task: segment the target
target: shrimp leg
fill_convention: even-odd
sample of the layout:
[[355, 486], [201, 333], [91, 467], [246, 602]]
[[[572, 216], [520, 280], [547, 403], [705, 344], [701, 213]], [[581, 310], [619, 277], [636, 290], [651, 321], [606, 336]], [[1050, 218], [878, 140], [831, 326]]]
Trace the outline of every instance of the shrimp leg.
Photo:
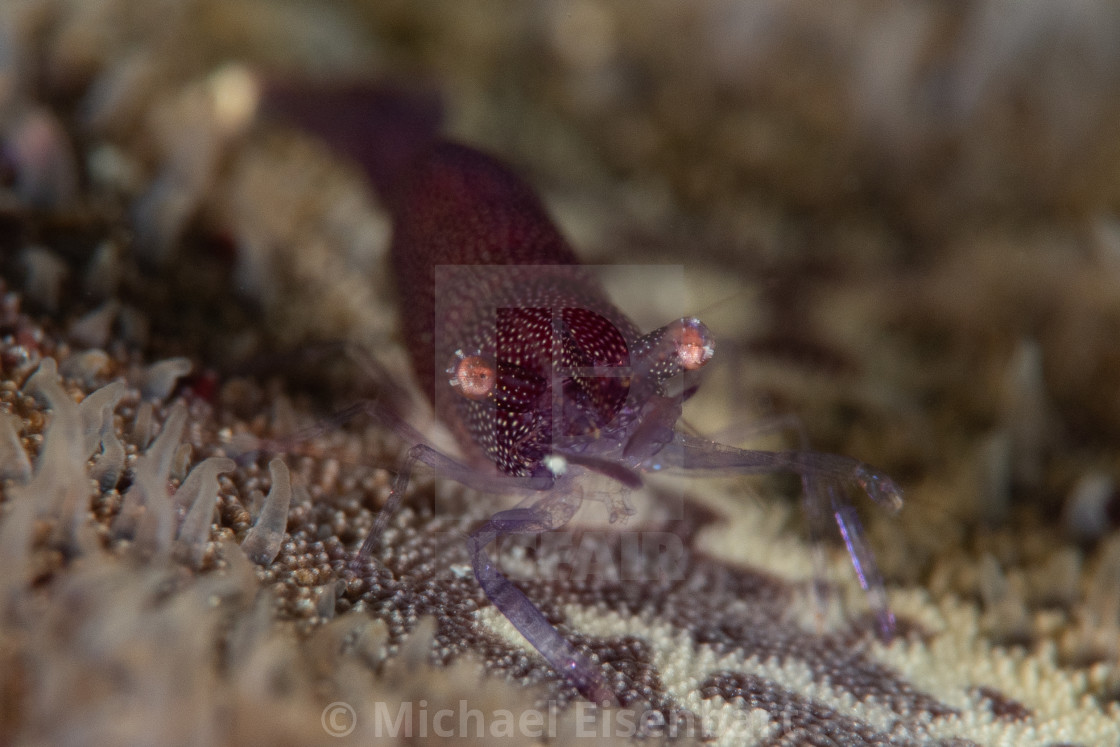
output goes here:
[[808, 451], [768, 451], [740, 449], [677, 431], [671, 444], [646, 461], [646, 468], [654, 470], [683, 470], [735, 475], [786, 472], [797, 474], [802, 478], [805, 504], [813, 546], [818, 546], [829, 518], [836, 522], [862, 587], [868, 595], [879, 633], [885, 641], [893, 636], [895, 621], [889, 609], [883, 580], [854, 510], [846, 501], [845, 488], [857, 487], [876, 503], [895, 512], [902, 506], [901, 490], [886, 475], [859, 461], [845, 456]]
[[580, 506], [582, 500], [581, 493], [556, 490], [529, 501], [529, 505], [498, 512], [469, 536], [468, 546], [476, 579], [494, 605], [558, 672], [562, 672], [583, 695], [596, 704], [614, 703], [615, 698], [597, 665], [577, 650], [545, 617], [532, 601], [501, 572], [485, 550], [486, 545], [506, 535], [516, 533], [538, 533], [555, 530], [564, 526]]
[[407, 450], [402, 459], [388, 497], [351, 564], [359, 567], [369, 559], [392, 515], [396, 512], [407, 489], [414, 468], [417, 462], [425, 464], [435, 470], [439, 475], [453, 480], [467, 487], [484, 492], [540, 491], [549, 489], [555, 481], [549, 476], [533, 477], [515, 477], [478, 469], [459, 462], [435, 448], [421, 442]]

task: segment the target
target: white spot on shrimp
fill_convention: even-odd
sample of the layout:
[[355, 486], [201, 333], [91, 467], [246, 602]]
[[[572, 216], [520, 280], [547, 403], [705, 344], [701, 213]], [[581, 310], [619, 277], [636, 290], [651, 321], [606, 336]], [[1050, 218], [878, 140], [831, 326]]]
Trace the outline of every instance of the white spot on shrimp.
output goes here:
[[549, 454], [542, 460], [546, 468], [554, 475], [558, 477], [566, 473], [568, 465], [567, 461], [563, 456], [555, 454]]

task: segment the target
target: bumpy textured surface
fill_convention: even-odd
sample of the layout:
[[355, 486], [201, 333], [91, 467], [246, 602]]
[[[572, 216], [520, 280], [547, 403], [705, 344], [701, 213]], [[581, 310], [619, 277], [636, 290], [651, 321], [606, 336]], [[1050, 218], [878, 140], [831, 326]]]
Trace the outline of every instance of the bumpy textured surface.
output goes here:
[[[610, 303], [594, 275], [577, 267], [578, 259], [555, 228], [537, 197], [516, 175], [490, 157], [460, 144], [441, 142], [419, 157], [397, 187], [382, 189], [394, 195], [392, 261], [403, 326], [417, 381], [445, 422], [464, 431], [465, 443], [479, 448], [508, 475], [530, 475], [537, 472], [553, 438], [551, 389], [552, 371], [629, 363], [620, 359], [639, 336], [632, 323]], [[463, 355], [505, 362], [497, 371], [496, 395], [487, 402], [463, 398], [451, 391], [445, 371]], [[587, 319], [600, 319], [613, 334], [607, 335], [576, 319], [562, 318], [565, 336], [554, 336], [551, 309], [583, 309]], [[587, 381], [584, 394], [595, 402], [611, 397], [613, 380], [602, 378]], [[573, 435], [579, 419], [575, 414], [568, 422], [554, 424], [566, 436]], [[554, 343], [562, 350], [557, 360], [552, 360]], [[483, 265], [479, 268], [440, 267], [450, 265]]]
[[[1117, 288], [1116, 11], [1110, 4], [972, 3], [951, 14], [934, 6], [815, 3], [360, 3], [327, 12], [314, 3], [15, 0], [0, 10], [0, 564], [0, 741], [31, 743], [163, 741], [321, 743], [354, 724], [348, 740], [369, 742], [410, 707], [412, 733], [450, 726], [457, 736], [507, 734], [515, 742], [587, 743], [590, 733], [626, 740], [640, 722], [646, 733], [737, 744], [1117, 744], [1120, 608], [1114, 441], [1120, 429], [1115, 330], [1120, 323]], [[702, 432], [746, 439], [744, 424], [787, 411], [800, 414], [814, 444], [880, 465], [908, 489], [900, 517], [865, 514], [869, 539], [885, 569], [901, 635], [888, 645], [874, 637], [842, 548], [827, 546], [832, 594], [822, 608], [812, 596], [812, 559], [788, 484], [665, 480], [631, 499], [640, 513], [619, 527], [591, 500], [575, 531], [502, 547], [502, 566], [578, 647], [609, 663], [623, 702], [613, 711], [591, 711], [488, 604], [471, 575], [463, 536], [503, 502], [420, 476], [370, 569], [355, 574], [345, 564], [383, 499], [405, 438], [382, 426], [351, 423], [274, 455], [243, 455], [244, 435], [281, 437], [362, 396], [362, 367], [289, 351], [306, 340], [357, 341], [378, 360], [378, 380], [410, 381], [385, 261], [389, 221], [359, 176], [318, 143], [253, 118], [255, 77], [235, 60], [272, 76], [377, 77], [432, 81], [445, 94], [454, 134], [509, 159], [541, 192], [582, 258], [620, 264], [687, 260], [691, 308], [670, 288], [608, 278], [613, 298], [646, 328], [699, 310], [717, 335], [717, 360], [685, 418]], [[419, 406], [408, 422], [436, 438]]]

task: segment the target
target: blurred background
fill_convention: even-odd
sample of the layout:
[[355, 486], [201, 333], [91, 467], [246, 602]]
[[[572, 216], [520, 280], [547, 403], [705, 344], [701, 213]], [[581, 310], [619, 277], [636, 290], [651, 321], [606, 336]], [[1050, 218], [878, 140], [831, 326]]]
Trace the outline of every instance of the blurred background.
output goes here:
[[[1120, 6], [1104, 2], [928, 3], [703, 0], [696, 2], [464, 2], [241, 0], [8, 0], [0, 12], [0, 275], [72, 340], [151, 357], [189, 355], [220, 377], [315, 342], [355, 341], [407, 380], [385, 255], [391, 228], [358, 170], [324, 143], [268, 117], [263, 105], [274, 83], [320, 88], [391, 85], [440, 97], [448, 135], [499, 156], [537, 188], [578, 254], [591, 264], [681, 266], [689, 293], [649, 312], [654, 316], [702, 315], [718, 335], [717, 362], [688, 417], [699, 430], [715, 434], [782, 413], [800, 417], [815, 447], [873, 462], [904, 486], [907, 504], [899, 517], [863, 513], [888, 582], [980, 604], [985, 632], [994, 642], [1055, 646], [1062, 666], [1107, 665], [1098, 693], [1104, 703], [1120, 698], [1120, 452], [1120, 18]], [[298, 385], [318, 391], [324, 411], [360, 394], [360, 386], [304, 372]], [[657, 294], [619, 284], [623, 306]]]

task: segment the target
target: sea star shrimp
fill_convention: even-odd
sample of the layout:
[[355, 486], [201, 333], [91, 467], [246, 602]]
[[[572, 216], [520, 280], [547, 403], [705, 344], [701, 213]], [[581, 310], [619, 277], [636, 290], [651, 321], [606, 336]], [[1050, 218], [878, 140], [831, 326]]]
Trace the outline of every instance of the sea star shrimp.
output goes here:
[[[615, 700], [599, 666], [575, 648], [497, 567], [485, 548], [505, 535], [553, 531], [565, 526], [581, 505], [580, 474], [601, 473], [631, 488], [642, 484], [644, 472], [677, 471], [735, 474], [791, 472], [801, 476], [810, 527], [816, 541], [829, 521], [836, 521], [863, 588], [868, 592], [881, 634], [889, 636], [893, 627], [882, 581], [844, 490], [855, 487], [883, 506], [898, 508], [902, 493], [888, 477], [855, 459], [808, 451], [744, 450], [693, 435], [678, 427], [684, 401], [698, 389], [699, 373], [715, 353], [713, 334], [697, 318], [680, 318], [644, 335], [614, 304], [564, 240], [531, 188], [492, 156], [437, 136], [438, 115], [430, 103], [386, 93], [362, 96], [349, 93], [274, 96], [280, 107], [303, 125], [327, 135], [346, 132], [341, 146], [361, 163], [392, 216], [391, 262], [399, 295], [403, 328], [416, 378], [430, 396], [437, 416], [451, 428], [474, 463], [463, 463], [422, 442], [407, 451], [386, 504], [354, 560], [365, 564], [389, 518], [405, 493], [417, 461], [470, 487], [489, 492], [527, 491], [528, 497], [516, 508], [500, 511], [471, 533], [468, 544], [475, 577], [491, 601], [556, 669], [594, 703]], [[611, 504], [612, 519], [632, 511], [624, 499]]]

